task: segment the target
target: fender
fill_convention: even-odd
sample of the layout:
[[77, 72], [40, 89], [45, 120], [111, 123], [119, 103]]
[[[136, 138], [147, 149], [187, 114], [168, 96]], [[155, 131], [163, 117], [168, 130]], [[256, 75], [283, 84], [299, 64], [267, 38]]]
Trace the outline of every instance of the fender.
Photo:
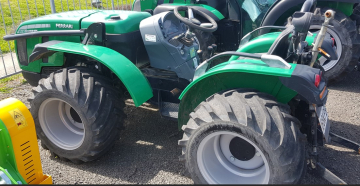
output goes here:
[[[237, 51], [237, 52], [252, 53], [267, 53], [270, 48], [275, 41], [277, 39], [281, 32], [273, 32], [265, 34], [264, 34], [257, 37], [242, 45]], [[310, 44], [314, 43], [314, 41], [316, 37], [317, 34], [313, 34], [312, 36], [308, 36], [306, 37], [306, 41]], [[235, 60], [239, 58], [238, 56], [233, 56], [228, 60], [230, 61]]]
[[153, 96], [152, 89], [150, 85], [145, 77], [137, 67], [128, 59], [119, 53], [111, 49], [105, 47], [94, 45], [84, 45], [80, 43], [57, 41], [53, 40], [48, 42], [37, 44], [33, 52], [29, 58], [30, 63], [37, 60], [43, 58], [41, 57], [49, 56], [57, 52], [76, 54], [86, 56], [94, 59], [98, 61], [103, 64], [116, 74], [119, 79], [120, 79], [127, 89], [131, 96], [134, 101], [135, 106], [139, 106]]
[[[279, 25], [281, 25], [286, 21], [287, 17], [291, 16], [294, 11], [299, 10], [300, 10], [302, 5], [305, 1], [306, 0], [277, 0], [270, 8], [265, 15], [263, 20], [262, 21], [260, 26]], [[318, 0], [317, 7], [322, 7], [324, 6], [332, 8], [337, 9], [345, 14], [345, 15], [350, 16], [352, 13], [353, 8], [353, 4], [358, 3], [360, 2], [357, 0]]]
[[[286, 104], [296, 96], [303, 100], [316, 105], [321, 106], [325, 104], [327, 99], [328, 91], [326, 87], [326, 81], [320, 70], [305, 65], [291, 64], [291, 69], [269, 67], [268, 65], [260, 60], [248, 59], [242, 59], [240, 60], [230, 61], [222, 63], [210, 69], [188, 85], [179, 97], [180, 101], [181, 99], [178, 117], [178, 124], [179, 130], [188, 121], [190, 113], [203, 101], [212, 95], [219, 92], [239, 88], [246, 88], [255, 89], [261, 92], [272, 95], [280, 102]], [[316, 75], [322, 76], [321, 81], [318, 87], [314, 85]]]
[[276, 68], [268, 67], [265, 63], [260, 60], [243, 59], [223, 63], [212, 68], [189, 84], [179, 97], [180, 101], [181, 99], [178, 118], [178, 126], [179, 128], [187, 122], [189, 118], [189, 114], [203, 101], [210, 96], [218, 92], [230, 89], [241, 88], [249, 88], [258, 90], [258, 91], [270, 94], [277, 98], [278, 102], [286, 103], [296, 96], [297, 92], [283, 85], [278, 77], [290, 77], [295, 68], [296, 64], [289, 64], [293, 67], [289, 69]]

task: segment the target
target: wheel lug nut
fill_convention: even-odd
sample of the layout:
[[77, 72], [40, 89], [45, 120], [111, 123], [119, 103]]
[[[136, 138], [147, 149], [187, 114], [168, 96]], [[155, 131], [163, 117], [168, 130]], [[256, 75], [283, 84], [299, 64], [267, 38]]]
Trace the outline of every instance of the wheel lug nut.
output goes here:
[[257, 151], [255, 155], [257, 156], [260, 156], [260, 153], [258, 152]]
[[233, 161], [235, 161], [235, 157], [231, 156], [230, 155], [230, 159]]

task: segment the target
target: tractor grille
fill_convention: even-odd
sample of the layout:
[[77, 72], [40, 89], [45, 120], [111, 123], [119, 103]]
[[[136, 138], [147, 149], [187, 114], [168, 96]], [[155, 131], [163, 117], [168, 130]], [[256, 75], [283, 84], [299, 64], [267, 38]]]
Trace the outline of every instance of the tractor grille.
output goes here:
[[19, 60], [19, 62], [22, 66], [23, 65], [27, 66], [28, 64], [27, 48], [26, 44], [26, 39], [18, 39], [20, 40], [16, 40], [17, 48], [17, 52]]

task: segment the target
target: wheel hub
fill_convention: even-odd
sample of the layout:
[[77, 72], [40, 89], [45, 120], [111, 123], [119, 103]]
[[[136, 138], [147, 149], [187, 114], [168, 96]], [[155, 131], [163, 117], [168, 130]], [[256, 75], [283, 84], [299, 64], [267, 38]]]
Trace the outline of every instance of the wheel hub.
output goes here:
[[84, 140], [85, 134], [84, 125], [80, 116], [74, 108], [68, 103], [60, 99], [54, 98], [49, 98], [42, 102], [39, 109], [39, 122], [42, 129], [47, 138], [53, 143], [57, 146], [63, 149], [68, 150], [73, 150], [81, 146]]
[[247, 161], [253, 158], [254, 157], [256, 152], [255, 147], [254, 148], [251, 144], [244, 140], [238, 137], [234, 137], [230, 142], [229, 148], [231, 153], [234, 157], [235, 158], [242, 161]]
[[71, 107], [70, 110], [70, 114], [72, 118], [73, 118], [75, 122], [82, 123], [82, 122], [80, 117], [75, 110]]
[[270, 178], [270, 170], [269, 165], [264, 155], [260, 150], [260, 148], [247, 138], [237, 133], [226, 131], [219, 131], [210, 134], [203, 139], [200, 143], [197, 152], [197, 161], [199, 169], [206, 182], [210, 184], [261, 184], [268, 183]]
[[[329, 71], [330, 70], [337, 65], [341, 56], [343, 50], [340, 38], [331, 28], [328, 28], [327, 30], [327, 34], [330, 34], [331, 38], [334, 40], [336, 51], [338, 55], [338, 59], [336, 60], [329, 60], [324, 57], [323, 56], [319, 58], [320, 65], [324, 68], [325, 71]], [[310, 32], [317, 32], [321, 29], [321, 25], [311, 25], [310, 28]]]

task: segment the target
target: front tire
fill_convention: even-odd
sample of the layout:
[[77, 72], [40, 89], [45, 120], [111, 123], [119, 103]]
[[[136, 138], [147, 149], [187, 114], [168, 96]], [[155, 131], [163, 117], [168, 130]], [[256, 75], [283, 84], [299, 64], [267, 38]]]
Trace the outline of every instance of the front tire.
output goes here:
[[182, 155], [180, 159], [185, 161], [185, 165], [187, 170], [196, 184], [291, 184], [298, 183], [302, 177], [306, 169], [305, 158], [305, 143], [304, 135], [300, 134], [298, 120], [289, 114], [289, 106], [276, 102], [274, 97], [260, 92], [247, 92], [243, 89], [237, 89], [213, 95], [200, 104], [190, 115], [188, 123], [182, 127], [184, 131], [183, 139], [179, 140], [179, 145], [182, 146]]
[[113, 88], [108, 80], [101, 76], [85, 68], [80, 67], [78, 68], [65, 68], [56, 72], [51, 73], [49, 77], [40, 80], [38, 86], [33, 89], [34, 97], [29, 99], [31, 106], [30, 110], [34, 118], [37, 135], [40, 139], [43, 147], [50, 150], [53, 155], [56, 155], [65, 160], [70, 160], [75, 163], [80, 163], [95, 160], [105, 153], [113, 146], [114, 142], [118, 139], [125, 115], [123, 112], [124, 100], [119, 98], [119, 92]]

